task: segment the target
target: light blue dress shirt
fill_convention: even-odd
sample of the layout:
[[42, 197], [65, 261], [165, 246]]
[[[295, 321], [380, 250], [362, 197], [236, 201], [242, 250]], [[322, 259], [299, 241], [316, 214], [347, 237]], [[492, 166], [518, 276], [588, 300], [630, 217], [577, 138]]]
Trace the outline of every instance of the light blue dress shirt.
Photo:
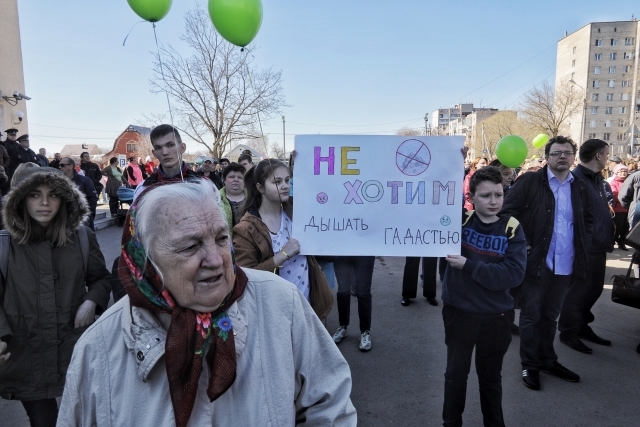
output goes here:
[[557, 275], [571, 275], [572, 271], [575, 254], [574, 247], [574, 217], [571, 198], [571, 184], [575, 178], [571, 172], [563, 182], [560, 182], [548, 167], [547, 172], [550, 187], [554, 195], [555, 201], [554, 226], [551, 241], [546, 259], [546, 266]]

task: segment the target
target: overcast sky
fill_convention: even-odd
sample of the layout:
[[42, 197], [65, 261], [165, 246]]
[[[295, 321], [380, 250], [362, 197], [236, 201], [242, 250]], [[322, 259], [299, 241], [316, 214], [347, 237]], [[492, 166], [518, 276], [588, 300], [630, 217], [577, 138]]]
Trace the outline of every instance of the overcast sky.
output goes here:
[[[462, 101], [495, 108], [514, 108], [524, 92], [547, 79], [553, 84], [557, 40], [591, 22], [630, 20], [633, 13], [640, 14], [640, 3], [624, 0], [608, 2], [585, 0], [539, 0], [534, 2], [495, 0], [487, 2], [456, 0], [435, 2], [423, 0], [263, 0], [264, 20], [256, 40], [255, 65], [282, 70], [287, 107], [281, 113], [286, 116], [286, 139], [289, 150], [296, 134], [392, 134], [402, 127], [424, 128], [424, 114]], [[26, 93], [33, 99], [27, 103], [32, 147], [58, 151], [66, 144], [86, 142], [111, 147], [114, 140], [129, 124], [138, 124], [143, 114], [167, 113], [166, 97], [150, 93], [152, 56], [155, 46], [151, 24], [137, 24], [123, 47], [124, 37], [139, 19], [125, 1], [21, 0], [19, 6]], [[166, 18], [157, 24], [159, 42], [180, 48], [185, 12], [199, 5], [206, 9], [205, 0], [176, 0]], [[265, 120], [264, 130], [271, 142], [283, 142], [281, 115]], [[192, 141], [188, 151], [199, 150]]]

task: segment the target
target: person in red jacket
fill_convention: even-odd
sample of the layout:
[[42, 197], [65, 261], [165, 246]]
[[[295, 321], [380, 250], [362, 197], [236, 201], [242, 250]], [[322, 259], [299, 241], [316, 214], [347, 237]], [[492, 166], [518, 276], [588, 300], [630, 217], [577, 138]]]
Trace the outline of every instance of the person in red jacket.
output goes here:
[[629, 173], [628, 167], [620, 162], [613, 169], [613, 179], [610, 183], [614, 200], [613, 201], [613, 210], [615, 214], [614, 219], [615, 226], [614, 241], [618, 244], [618, 248], [624, 251], [628, 250], [624, 242], [625, 237], [629, 231], [628, 213], [628, 209], [623, 206], [620, 201], [618, 196], [622, 186]]
[[142, 173], [134, 157], [131, 157], [128, 159], [129, 163], [126, 169], [127, 175], [127, 179], [132, 188], [135, 188], [143, 182], [143, 178]]

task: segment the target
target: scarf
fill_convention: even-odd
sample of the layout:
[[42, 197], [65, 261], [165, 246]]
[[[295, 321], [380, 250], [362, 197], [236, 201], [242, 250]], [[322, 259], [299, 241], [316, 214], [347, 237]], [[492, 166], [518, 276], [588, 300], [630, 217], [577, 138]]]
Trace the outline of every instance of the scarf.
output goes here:
[[171, 398], [177, 427], [187, 426], [194, 405], [205, 354], [210, 373], [207, 395], [212, 402], [223, 394], [233, 383], [236, 377], [236, 355], [233, 331], [231, 321], [226, 311], [233, 303], [243, 295], [248, 279], [244, 272], [234, 264], [235, 280], [234, 287], [218, 309], [209, 313], [201, 313], [178, 306], [170, 293], [163, 285], [159, 275], [147, 258], [141, 242], [135, 232], [135, 222], [137, 203], [146, 193], [164, 184], [160, 183], [145, 190], [131, 207], [125, 221], [122, 239], [122, 249], [119, 265], [119, 276], [130, 299], [132, 306], [140, 307], [155, 313], [167, 313], [172, 316], [165, 345], [165, 361]]

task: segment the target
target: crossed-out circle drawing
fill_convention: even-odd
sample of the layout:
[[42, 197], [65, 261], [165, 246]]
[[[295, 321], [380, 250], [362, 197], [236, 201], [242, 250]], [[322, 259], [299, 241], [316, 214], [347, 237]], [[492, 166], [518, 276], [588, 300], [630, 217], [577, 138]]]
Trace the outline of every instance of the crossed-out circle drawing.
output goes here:
[[403, 142], [398, 148], [396, 152], [396, 163], [399, 170], [404, 174], [410, 176], [414, 176], [419, 175], [425, 172], [429, 166], [431, 159], [430, 151], [426, 144], [421, 141], [412, 139]]

